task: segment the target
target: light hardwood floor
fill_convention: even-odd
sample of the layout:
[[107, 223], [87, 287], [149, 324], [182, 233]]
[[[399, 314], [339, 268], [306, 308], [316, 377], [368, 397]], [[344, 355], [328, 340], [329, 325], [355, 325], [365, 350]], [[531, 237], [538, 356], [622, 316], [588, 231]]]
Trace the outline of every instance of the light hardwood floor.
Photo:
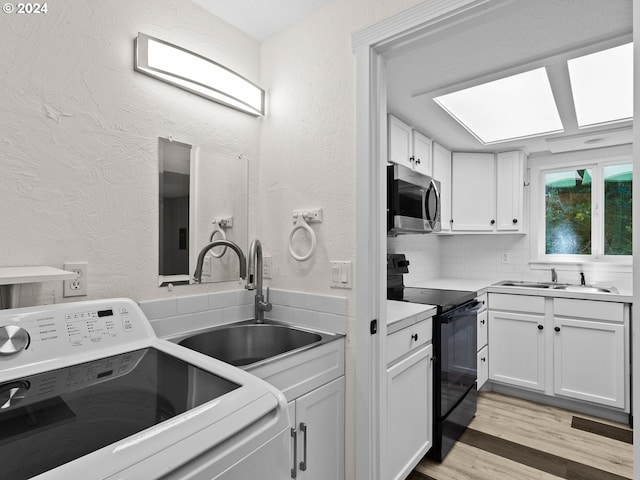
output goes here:
[[[632, 478], [633, 447], [629, 442], [630, 430], [628, 426], [516, 398], [489, 392], [479, 393], [477, 414], [460, 440], [456, 444], [441, 464], [424, 458], [407, 480], [551, 480], [561, 478], [573, 480], [619, 480]], [[602, 426], [603, 434], [595, 433], [574, 427], [583, 424], [592, 425], [597, 432]]]

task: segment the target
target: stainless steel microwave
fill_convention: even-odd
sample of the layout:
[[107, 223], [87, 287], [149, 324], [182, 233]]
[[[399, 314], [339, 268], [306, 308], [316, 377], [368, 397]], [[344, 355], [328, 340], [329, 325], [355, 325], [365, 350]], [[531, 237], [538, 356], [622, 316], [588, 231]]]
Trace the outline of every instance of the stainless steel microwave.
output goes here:
[[440, 183], [432, 178], [400, 165], [394, 164], [387, 166], [387, 234], [392, 235], [412, 233], [426, 233], [437, 232], [441, 230], [441, 222]]

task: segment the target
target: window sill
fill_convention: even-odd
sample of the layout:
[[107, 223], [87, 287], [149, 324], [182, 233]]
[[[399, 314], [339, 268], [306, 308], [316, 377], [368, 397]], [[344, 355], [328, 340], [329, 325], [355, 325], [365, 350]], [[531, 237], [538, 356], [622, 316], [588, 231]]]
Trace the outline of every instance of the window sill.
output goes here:
[[548, 270], [553, 267], [561, 267], [562, 270], [579, 272], [584, 271], [614, 272], [621, 273], [632, 273], [633, 269], [633, 265], [631, 257], [628, 259], [621, 259], [617, 261], [589, 259], [583, 261], [554, 259], [539, 259], [530, 261], [529, 265], [532, 270]]

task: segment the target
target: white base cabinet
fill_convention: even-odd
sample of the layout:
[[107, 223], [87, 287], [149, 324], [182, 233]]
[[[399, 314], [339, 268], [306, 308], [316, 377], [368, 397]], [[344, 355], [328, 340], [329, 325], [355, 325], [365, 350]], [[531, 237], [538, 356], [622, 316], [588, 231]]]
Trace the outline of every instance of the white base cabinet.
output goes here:
[[291, 478], [303, 480], [326, 480], [331, 479], [344, 480], [344, 422], [345, 378], [343, 376], [325, 385], [314, 390], [288, 403], [291, 422], [293, 426], [291, 430], [292, 442], [292, 453]]
[[548, 395], [580, 400], [629, 412], [630, 408], [630, 368], [629, 305], [614, 302], [504, 294], [489, 294], [489, 377], [491, 381], [541, 392]]

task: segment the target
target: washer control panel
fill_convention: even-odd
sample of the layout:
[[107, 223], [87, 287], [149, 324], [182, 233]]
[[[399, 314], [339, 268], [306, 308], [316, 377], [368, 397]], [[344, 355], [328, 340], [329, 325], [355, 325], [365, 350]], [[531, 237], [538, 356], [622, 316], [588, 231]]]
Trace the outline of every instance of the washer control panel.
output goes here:
[[6, 369], [84, 353], [108, 354], [116, 348], [124, 347], [128, 344], [153, 339], [155, 335], [149, 322], [136, 303], [128, 299], [111, 299], [5, 310], [0, 310], [0, 373]]

